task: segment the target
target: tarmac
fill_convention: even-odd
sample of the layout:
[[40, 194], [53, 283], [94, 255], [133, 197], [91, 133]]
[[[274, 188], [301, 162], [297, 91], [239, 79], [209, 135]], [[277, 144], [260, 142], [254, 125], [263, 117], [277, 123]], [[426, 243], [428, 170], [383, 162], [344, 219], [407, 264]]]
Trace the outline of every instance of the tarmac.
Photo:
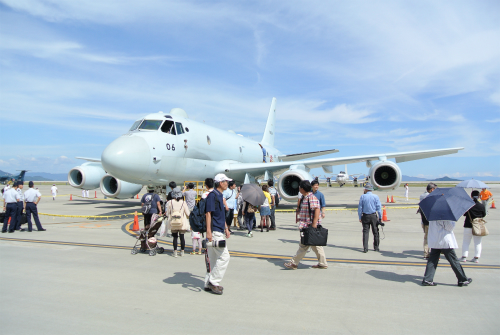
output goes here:
[[[486, 219], [490, 235], [483, 238], [483, 249], [479, 264], [463, 263], [465, 273], [475, 281], [468, 287], [458, 287], [456, 277], [443, 257], [435, 277], [436, 287], [420, 286], [426, 262], [423, 258], [423, 234], [416, 208], [419, 195], [425, 190], [410, 187], [410, 200], [405, 202], [403, 188], [390, 192], [377, 192], [386, 208], [389, 221], [385, 225], [379, 252], [362, 253], [362, 233], [356, 210], [362, 188], [322, 188], [328, 207], [327, 216], [322, 223], [329, 231], [328, 245], [325, 250], [329, 266], [325, 271], [310, 268], [316, 263], [313, 251], [297, 270], [287, 270], [282, 264], [296, 253], [299, 238], [293, 213], [286, 212], [294, 207], [283, 201], [276, 216], [278, 230], [269, 232], [255, 230], [253, 239], [245, 237], [243, 232], [235, 230], [228, 243], [232, 258], [222, 283], [224, 294], [220, 296], [202, 290], [205, 271], [204, 256], [191, 254], [191, 237], [186, 233], [187, 248], [184, 257], [172, 258], [171, 238], [161, 238], [161, 244], [167, 251], [152, 257], [147, 254], [132, 255], [131, 250], [136, 240], [132, 231], [133, 212], [140, 210], [139, 199], [122, 200], [104, 199], [100, 192], [91, 191], [91, 199], [81, 199], [80, 191], [61, 184], [55, 201], [50, 195], [50, 186], [41, 185], [43, 197], [38, 207], [41, 217], [45, 232], [21, 232], [0, 234], [1, 334], [131, 334], [136, 333], [159, 334], [420, 334], [498, 334], [500, 303], [500, 210], [491, 209]], [[457, 254], [461, 254], [463, 220], [459, 220], [454, 231], [459, 247]], [[386, 203], [386, 195], [393, 195], [396, 203]], [[473, 257], [474, 246], [470, 245], [469, 260]], [[492, 191], [495, 197], [499, 190], [496, 186]]]

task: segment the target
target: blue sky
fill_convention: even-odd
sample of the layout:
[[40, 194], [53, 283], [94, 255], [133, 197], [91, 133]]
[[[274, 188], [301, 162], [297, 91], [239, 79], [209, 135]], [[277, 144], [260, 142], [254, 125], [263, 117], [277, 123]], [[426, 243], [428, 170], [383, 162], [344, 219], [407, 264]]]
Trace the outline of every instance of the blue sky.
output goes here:
[[[500, 30], [500, 3], [496, 1], [184, 1], [74, 0], [0, 0], [0, 107], [2, 130], [0, 169], [10, 172], [20, 169], [58, 173], [64, 172], [81, 163], [75, 156], [99, 157], [106, 145], [129, 128], [134, 120], [146, 114], [178, 107], [185, 109], [192, 118], [257, 139], [261, 138], [272, 97], [277, 97], [277, 147], [284, 153], [339, 149], [332, 157], [454, 147], [467, 148], [455, 155], [400, 164], [403, 174], [426, 177], [453, 176], [500, 177]], [[367, 172], [365, 164], [352, 164], [348, 172]]]

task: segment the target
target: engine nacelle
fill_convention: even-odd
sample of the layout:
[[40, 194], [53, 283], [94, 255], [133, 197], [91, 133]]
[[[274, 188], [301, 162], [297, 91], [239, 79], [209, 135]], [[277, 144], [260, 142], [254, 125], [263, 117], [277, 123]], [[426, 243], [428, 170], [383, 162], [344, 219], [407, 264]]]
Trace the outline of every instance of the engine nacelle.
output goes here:
[[123, 199], [127, 199], [133, 197], [139, 193], [143, 186], [138, 184], [129, 183], [118, 179], [108, 174], [101, 178], [100, 184], [100, 188], [102, 193], [106, 196], [112, 198]]
[[292, 202], [296, 202], [298, 199], [299, 189], [299, 185], [302, 180], [307, 180], [312, 181], [313, 179], [311, 175], [307, 171], [300, 169], [292, 169], [283, 173], [280, 177], [278, 181], [278, 187], [281, 197], [287, 201]]
[[402, 174], [400, 168], [394, 162], [390, 161], [379, 161], [371, 167], [370, 172], [369, 170], [370, 182], [374, 187], [375, 191], [376, 189], [383, 190], [394, 189], [398, 188], [401, 183], [402, 179]]
[[70, 185], [76, 188], [84, 189], [88, 190], [98, 188], [100, 184], [102, 177], [107, 174], [100, 163], [88, 162], [81, 165], [70, 170], [68, 174], [68, 181]]

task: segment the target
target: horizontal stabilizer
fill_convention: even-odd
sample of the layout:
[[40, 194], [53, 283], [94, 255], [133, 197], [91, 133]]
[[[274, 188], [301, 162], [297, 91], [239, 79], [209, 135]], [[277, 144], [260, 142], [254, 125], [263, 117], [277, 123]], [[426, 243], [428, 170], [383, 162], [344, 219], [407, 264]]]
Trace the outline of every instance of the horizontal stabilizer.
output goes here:
[[76, 157], [74, 158], [88, 161], [93, 162], [99, 162], [100, 164], [101, 160], [101, 159], [94, 158], [80, 157]]
[[340, 152], [336, 149], [330, 149], [332, 150], [317, 151], [305, 153], [293, 154], [289, 155], [279, 156], [279, 160], [286, 162], [289, 161], [294, 161], [309, 158], [326, 155], [328, 154]]

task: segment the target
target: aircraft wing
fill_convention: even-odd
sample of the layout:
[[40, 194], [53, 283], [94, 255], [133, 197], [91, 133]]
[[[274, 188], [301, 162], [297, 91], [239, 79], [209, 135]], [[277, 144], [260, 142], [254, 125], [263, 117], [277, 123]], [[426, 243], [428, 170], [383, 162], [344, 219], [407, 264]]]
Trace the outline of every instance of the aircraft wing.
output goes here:
[[398, 163], [456, 153], [465, 148], [446, 148], [448, 149], [443, 149], [419, 151], [392, 153], [348, 157], [310, 160], [300, 160], [280, 162], [260, 163], [228, 163], [227, 167], [225, 167], [226, 172], [234, 172], [232, 173], [243, 172], [258, 175], [264, 173], [265, 171], [274, 172], [286, 171], [293, 165], [303, 165], [309, 168], [318, 168], [324, 166], [328, 166], [341, 165], [368, 161], [385, 160], [393, 158], [395, 159], [397, 164]]
[[319, 151], [304, 153], [295, 154], [279, 156], [279, 159], [286, 162], [299, 160], [309, 158], [325, 155], [327, 155], [333, 153], [339, 152], [339, 150], [335, 149], [330, 149], [332, 150], [327, 150]]
[[92, 162], [99, 162], [100, 164], [101, 160], [102, 159], [93, 158], [79, 157], [75, 157], [76, 159], [80, 159]]

